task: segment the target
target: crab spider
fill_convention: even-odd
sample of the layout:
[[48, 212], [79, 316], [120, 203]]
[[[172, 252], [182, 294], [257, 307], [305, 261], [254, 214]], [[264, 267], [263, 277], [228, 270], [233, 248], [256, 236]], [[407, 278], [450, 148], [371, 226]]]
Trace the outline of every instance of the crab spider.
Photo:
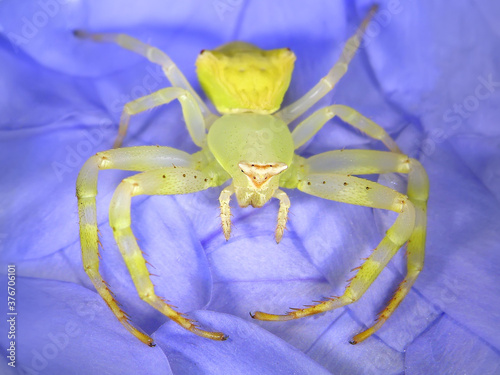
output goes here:
[[[132, 232], [130, 214], [132, 197], [140, 195], [167, 195], [191, 193], [218, 186], [232, 178], [231, 184], [222, 190], [219, 198], [223, 232], [227, 241], [231, 233], [230, 200], [234, 194], [240, 206], [261, 207], [273, 197], [280, 202], [275, 238], [280, 243], [286, 225], [290, 201], [287, 195], [281, 188], [296, 188], [310, 195], [346, 203], [394, 211], [399, 215], [372, 254], [360, 265], [341, 296], [332, 298], [303, 309], [294, 309], [284, 315], [255, 312], [252, 317], [259, 320], [282, 321], [325, 312], [354, 302], [362, 296], [396, 252], [407, 242], [407, 274], [389, 303], [372, 326], [355, 336], [351, 343], [361, 342], [379, 329], [409, 292], [423, 266], [426, 229], [426, 205], [429, 187], [426, 172], [418, 161], [402, 154], [395, 142], [384, 129], [353, 109], [343, 105], [331, 105], [316, 111], [290, 131], [288, 125], [305, 112], [334, 87], [345, 72], [358, 47], [368, 23], [376, 10], [374, 6], [356, 32], [347, 42], [339, 60], [331, 69], [306, 95], [280, 110], [280, 106], [290, 82], [295, 56], [289, 49], [262, 50], [248, 43], [233, 42], [211, 51], [202, 51], [196, 62], [198, 76], [202, 87], [222, 116], [217, 116], [211, 112], [173, 62], [165, 53], [124, 34], [91, 34], [78, 31], [77, 36], [98, 41], [112, 42], [146, 57], [152, 62], [160, 65], [173, 87], [165, 88], [125, 104], [114, 149], [97, 153], [84, 164], [78, 177], [77, 184], [82, 255], [84, 268], [98, 292], [125, 328], [143, 342], [153, 347], [153, 339], [130, 323], [127, 315], [122, 311], [99, 271], [98, 231], [96, 217], [97, 178], [99, 170], [116, 169], [142, 172], [122, 181], [113, 195], [110, 206], [110, 223], [117, 243], [140, 297], [152, 306], [183, 327], [200, 336], [222, 341], [227, 337], [222, 333], [203, 330], [156, 295], [145, 260]], [[169, 147], [149, 146], [118, 148], [125, 138], [130, 116], [174, 100], [180, 101], [188, 131], [193, 141], [201, 150], [192, 155]], [[314, 136], [328, 120], [336, 116], [373, 139], [381, 140], [390, 151], [342, 150], [326, 152], [306, 159], [293, 152]], [[353, 176], [394, 172], [408, 174], [407, 196], [375, 182]]]

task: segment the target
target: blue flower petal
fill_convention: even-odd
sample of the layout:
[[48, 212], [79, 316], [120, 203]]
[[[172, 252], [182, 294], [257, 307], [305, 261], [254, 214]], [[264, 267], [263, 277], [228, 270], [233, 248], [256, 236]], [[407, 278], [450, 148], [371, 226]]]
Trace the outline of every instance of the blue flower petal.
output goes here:
[[426, 258], [426, 265], [415, 286], [427, 298], [457, 321], [496, 347], [500, 349], [500, 340], [492, 328], [497, 325], [500, 318], [500, 286], [498, 282], [500, 255], [497, 250], [500, 237], [497, 224], [500, 219], [500, 205], [496, 199], [464, 164], [447, 141], [424, 161], [430, 177], [431, 185], [428, 221], [428, 240]]
[[[360, 301], [344, 309], [290, 322], [255, 322], [247, 313], [258, 309], [278, 313], [342, 291], [349, 272], [376, 244], [395, 217], [378, 211], [329, 202], [294, 191], [290, 192], [292, 205], [288, 232], [279, 246], [273, 243], [277, 206], [275, 202], [259, 210], [234, 208], [234, 234], [227, 244], [220, 231], [217, 199], [220, 189], [179, 197], [136, 198], [133, 205], [133, 228], [160, 278], [155, 278], [158, 290], [186, 311], [207, 308], [236, 316], [205, 312], [194, 314], [209, 327], [227, 319], [230, 332], [249, 328], [265, 353], [252, 352], [251, 357], [262, 372], [277, 371], [266, 342], [285, 340], [333, 373], [403, 373], [405, 360], [411, 373], [423, 374], [470, 366], [462, 359], [477, 346], [481, 372], [497, 371], [499, 342], [494, 330], [498, 323], [498, 224], [499, 92], [497, 4], [457, 1], [454, 5], [391, 1], [380, 1], [380, 9], [344, 79], [317, 105], [348, 104], [381, 124], [396, 137], [403, 151], [422, 161], [432, 178], [426, 265], [413, 290], [382, 329], [355, 348], [346, 340], [371, 323], [405, 273], [404, 251], [400, 251]], [[74, 186], [79, 167], [91, 154], [111, 147], [123, 103], [168, 85], [158, 69], [144, 59], [114, 46], [75, 39], [74, 29], [127, 32], [160, 47], [172, 57], [197, 89], [194, 62], [199, 51], [239, 38], [269, 47], [290, 46], [298, 56], [287, 103], [299, 97], [324, 75], [373, 1], [367, 0], [341, 3], [288, 1], [282, 4], [219, 0], [211, 2], [190, 1], [168, 4], [153, 0], [146, 6], [130, 0], [119, 4], [110, 0], [87, 4], [72, 2], [65, 5], [23, 45], [13, 44], [13, 33], [21, 35], [48, 2], [5, 0], [0, 3], [0, 57], [2, 67], [0, 135], [1, 185], [1, 263], [17, 263], [19, 275], [41, 278], [20, 282], [33, 284], [33, 291], [58, 289], [50, 300], [74, 302], [73, 297], [93, 301], [88, 307], [103, 326], [88, 328], [103, 346], [82, 335], [77, 345], [93, 344], [86, 351], [61, 352], [56, 363], [52, 361], [45, 369], [88, 371], [93, 355], [103, 367], [105, 358], [115, 358], [115, 347], [130, 354], [117, 370], [148, 369], [151, 354], [122, 328], [97, 295], [81, 286], [94, 290], [81, 266]], [[227, 353], [220, 345], [185, 332], [139, 299], [107, 227], [107, 206], [114, 188], [128, 173], [106, 171], [100, 175], [98, 212], [104, 246], [102, 271], [135, 321], [151, 333], [166, 321], [157, 334], [172, 362], [189, 360], [209, 371], [217, 355], [225, 352], [224, 367], [242, 369], [240, 349]], [[134, 117], [124, 145], [162, 144], [192, 152], [196, 150], [184, 126], [179, 106], [174, 104]], [[357, 133], [341, 121], [333, 120], [299, 151], [305, 156], [341, 147], [382, 149], [381, 144]], [[67, 320], [86, 325], [85, 318], [54, 302], [54, 308], [44, 305], [39, 295], [23, 304], [28, 325], [36, 326], [37, 312], [58, 333]], [[20, 328], [19, 345], [44, 345], [48, 334], [40, 326], [28, 334]], [[279, 359], [293, 361], [297, 352], [280, 346]], [[427, 345], [451, 336], [444, 353]], [[405, 186], [397, 175], [379, 179], [395, 187]], [[150, 372], [168, 369], [163, 354], [155, 359], [161, 365]], [[168, 330], [184, 340], [175, 343], [162, 335]], [[30, 352], [23, 350], [18, 359], [26, 365]], [[316, 370], [316, 365], [299, 358], [302, 366]], [[261, 332], [262, 327], [281, 339]], [[197, 349], [184, 345], [196, 341]], [[453, 345], [464, 341], [463, 350]], [[67, 168], [56, 172], [54, 165]], [[69, 282], [48, 282], [42, 278]]]
[[293, 373], [308, 374], [330, 374], [325, 369], [301, 352], [275, 336], [256, 326], [230, 315], [206, 311], [200, 311], [193, 315], [203, 326], [226, 333], [229, 337], [225, 342], [212, 341], [195, 335], [183, 329], [174, 323], [168, 322], [155, 333], [154, 338], [167, 355], [174, 374], [219, 374], [223, 373], [240, 374], [256, 373], [261, 374], [289, 374]]
[[[150, 348], [136, 339], [126, 331], [113, 315], [104, 302], [97, 294], [74, 284], [44, 280], [18, 277], [16, 285], [17, 333], [17, 367], [27, 374], [47, 374], [54, 375], [65, 374], [86, 375], [91, 373], [118, 374], [157, 373], [160, 368], [162, 373], [171, 374], [168, 360], [160, 348]], [[5, 301], [7, 296], [2, 292], [2, 296]]]
[[459, 323], [444, 315], [420, 337], [408, 347], [406, 357], [407, 374], [431, 374], [454, 373], [479, 374], [497, 374], [500, 370], [500, 355], [498, 351]]
[[351, 317], [348, 313], [343, 313], [338, 319], [334, 320], [323, 335], [319, 336], [317, 340], [306, 352], [310, 357], [321, 363], [329, 370], [333, 373], [340, 374], [393, 374], [400, 373], [404, 365], [404, 354], [392, 348], [381, 341], [374, 337], [370, 338], [369, 345], [367, 342], [353, 346], [343, 339], [346, 335], [352, 334], [358, 327], [358, 322]]

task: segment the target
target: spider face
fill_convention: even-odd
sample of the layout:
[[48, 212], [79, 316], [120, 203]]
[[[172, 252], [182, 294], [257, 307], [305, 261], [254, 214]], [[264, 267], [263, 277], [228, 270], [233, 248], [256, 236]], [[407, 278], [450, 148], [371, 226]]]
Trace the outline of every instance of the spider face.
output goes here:
[[237, 164], [241, 168], [241, 172], [245, 174], [256, 189], [261, 189], [263, 185], [267, 184], [271, 181], [273, 177], [279, 174], [288, 168], [287, 164], [281, 163], [272, 163], [260, 164], [245, 162], [241, 162]]
[[244, 207], [251, 205], [256, 208], [262, 207], [274, 194], [279, 187], [279, 174], [289, 167], [283, 163], [272, 163], [260, 164], [245, 162], [240, 162], [238, 164], [243, 174], [245, 174], [248, 180], [246, 184], [235, 184], [235, 193], [240, 207]]

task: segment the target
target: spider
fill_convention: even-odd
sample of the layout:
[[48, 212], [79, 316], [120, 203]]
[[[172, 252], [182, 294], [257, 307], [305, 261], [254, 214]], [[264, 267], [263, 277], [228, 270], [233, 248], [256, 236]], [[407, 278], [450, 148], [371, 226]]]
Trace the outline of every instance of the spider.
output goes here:
[[[291, 80], [295, 56], [288, 48], [265, 50], [244, 42], [232, 42], [211, 51], [203, 50], [196, 61], [197, 73], [202, 87], [222, 116], [217, 116], [211, 112], [174, 63], [165, 53], [124, 34], [97, 34], [75, 31], [78, 37], [104, 42], [112, 42], [141, 55], [160, 65], [172, 85], [125, 104], [119, 125], [119, 131], [113, 149], [97, 153], [85, 162], [77, 179], [77, 192], [83, 265], [95, 288], [127, 330], [144, 343], [154, 347], [152, 338], [133, 325], [119, 306], [99, 271], [99, 242], [96, 215], [97, 178], [99, 170], [116, 169], [142, 172], [122, 181], [116, 189], [110, 204], [109, 220], [117, 243], [140, 298], [186, 329], [200, 336], [215, 340], [226, 340], [224, 333], [203, 330], [192, 320], [179, 313], [162, 298], [156, 295], [145, 260], [131, 229], [130, 207], [132, 197], [140, 195], [167, 195], [192, 193], [221, 185], [232, 178], [231, 184], [223, 189], [219, 197], [223, 233], [227, 241], [231, 234], [230, 199], [234, 194], [241, 207], [261, 207], [272, 198], [280, 200], [275, 237], [278, 244], [283, 236], [291, 201], [281, 188], [296, 189], [311, 195], [340, 202], [393, 211], [399, 214], [381, 241], [348, 283], [343, 294], [301, 309], [294, 309], [281, 316], [258, 311], [251, 315], [255, 320], [284, 321], [325, 312], [353, 303], [361, 297], [398, 250], [407, 242], [407, 274], [392, 298], [373, 325], [353, 338], [351, 344], [361, 342], [379, 329], [409, 292], [423, 266], [426, 229], [426, 205], [429, 187], [426, 172], [418, 161], [403, 154], [395, 142], [384, 129], [353, 109], [343, 105], [331, 105], [317, 110], [290, 131], [288, 126], [332, 89], [346, 71], [359, 46], [367, 25], [376, 11], [376, 5], [369, 12], [353, 36], [346, 42], [341, 57], [324, 78], [300, 99], [281, 109], [280, 105]], [[193, 142], [202, 149], [191, 155], [171, 147], [149, 146], [119, 148], [125, 136], [131, 116], [175, 100], [180, 102], [188, 131]], [[314, 136], [326, 122], [336, 116], [368, 136], [382, 142], [391, 151], [357, 150], [338, 150], [322, 153], [306, 159], [293, 152]], [[407, 196], [375, 182], [354, 176], [392, 172], [408, 174]]]

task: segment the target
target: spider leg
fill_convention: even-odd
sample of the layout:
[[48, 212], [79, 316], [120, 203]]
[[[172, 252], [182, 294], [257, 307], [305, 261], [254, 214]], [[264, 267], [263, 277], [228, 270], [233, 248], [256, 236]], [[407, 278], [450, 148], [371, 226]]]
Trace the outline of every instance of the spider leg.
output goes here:
[[120, 147], [126, 134], [129, 122], [131, 116], [139, 113], [170, 102], [175, 99], [178, 99], [181, 105], [187, 128], [193, 141], [197, 146], [202, 147], [205, 141], [206, 133], [205, 122], [199, 107], [190, 92], [184, 89], [177, 87], [168, 87], [157, 91], [149, 95], [141, 97], [125, 104], [120, 120], [119, 133], [112, 148]]
[[345, 105], [332, 105], [318, 110], [298, 124], [296, 128], [293, 130], [292, 135], [296, 149], [303, 145], [310, 139], [323, 127], [326, 122], [336, 116], [340, 117], [343, 121], [366, 134], [370, 137], [381, 141], [386, 145], [388, 149], [394, 152], [401, 152], [396, 143], [384, 129], [371, 120], [365, 117], [355, 110]]
[[142, 171], [171, 166], [173, 164], [181, 166], [191, 166], [191, 155], [179, 150], [167, 147], [147, 146], [141, 146], [100, 152], [88, 159], [80, 171], [77, 181], [77, 191], [80, 225], [80, 233], [83, 265], [85, 270], [99, 294], [105, 301], [122, 324], [135, 336], [148, 345], [152, 346], [153, 342], [151, 338], [128, 322], [128, 318], [118, 305], [112, 293], [100, 274], [99, 269], [98, 229], [97, 224], [96, 209], [97, 179], [99, 170], [108, 169], [114, 169]]
[[226, 241], [229, 240], [231, 232], [231, 218], [230, 204], [229, 206], [230, 201], [230, 197], [235, 193], [233, 184], [232, 184], [223, 189], [219, 197], [220, 207], [220, 214], [222, 223], [222, 227], [223, 231]]
[[275, 237], [277, 244], [281, 241], [286, 225], [288, 218], [288, 213], [290, 206], [290, 201], [288, 196], [283, 190], [277, 189], [274, 194], [273, 197], [278, 199], [280, 202], [277, 225], [275, 232]]
[[326, 172], [352, 174], [394, 173], [403, 173], [408, 174], [408, 187], [407, 194], [415, 209], [415, 227], [408, 241], [406, 253], [407, 257], [407, 273], [389, 303], [379, 315], [375, 324], [357, 335], [352, 339], [351, 343], [355, 344], [364, 340], [378, 330], [392, 314], [406, 296], [415, 282], [423, 267], [424, 261], [427, 219], [426, 215], [429, 190], [429, 182], [427, 174], [420, 162], [403, 154], [369, 150], [346, 150], [328, 152], [311, 157], [307, 161], [310, 173], [317, 173]]
[[188, 91], [193, 97], [197, 103], [208, 127], [217, 117], [208, 108], [187, 80], [180, 70], [168, 55], [156, 47], [151, 46], [125, 34], [113, 33], [89, 33], [78, 29], [74, 34], [78, 37], [99, 42], [110, 42], [115, 43], [122, 47], [145, 57], [150, 61], [161, 66], [164, 73], [173, 86], [182, 88]]
[[[408, 293], [415, 281], [423, 266], [426, 231], [426, 207], [428, 196], [429, 184], [426, 172], [418, 161], [398, 153], [364, 150], [337, 150], [314, 156], [306, 160], [308, 172], [298, 184], [298, 189], [310, 194], [329, 199], [349, 203], [399, 212], [399, 216], [387, 232], [384, 238], [350, 281], [343, 295], [304, 309], [299, 309], [283, 315], [278, 315], [255, 312], [254, 318], [262, 320], [288, 320], [332, 310], [351, 303], [360, 298], [392, 257], [403, 244], [408, 240], [407, 255], [407, 274], [389, 303], [373, 326], [355, 336], [350, 343], [355, 344], [362, 341], [377, 331], [390, 316]], [[349, 176], [354, 174], [390, 173], [390, 172], [407, 173], [409, 177], [407, 197], [391, 189], [370, 181]]]
[[131, 223], [130, 213], [132, 197], [140, 195], [162, 195], [185, 194], [203, 190], [217, 185], [209, 174], [192, 168], [177, 167], [153, 170], [141, 173], [123, 180], [117, 188], [112, 198], [110, 206], [110, 222], [115, 238], [137, 290], [140, 298], [186, 329], [200, 336], [215, 340], [223, 340], [227, 338], [223, 333], [206, 331], [198, 328], [192, 320], [186, 318], [176, 311], [161, 298], [156, 295], [145, 260], [130, 227]]
[[285, 315], [278, 315], [256, 312], [254, 318], [261, 320], [290, 320], [327, 311], [341, 307], [354, 302], [361, 297], [399, 248], [408, 240], [414, 228], [415, 220], [415, 210], [413, 205], [407, 197], [391, 189], [371, 181], [349, 176], [330, 174], [307, 174], [298, 185], [298, 189], [312, 195], [332, 200], [376, 208], [387, 209], [399, 213], [395, 222], [387, 232], [386, 235], [373, 251], [371, 255], [363, 264], [347, 286], [342, 296], [333, 298], [304, 309], [300, 309], [289, 312]]
[[349, 64], [359, 47], [363, 35], [369, 22], [376, 12], [379, 7], [374, 4], [354, 35], [349, 38], [344, 47], [339, 59], [325, 77], [324, 77], [308, 92], [304, 96], [277, 112], [276, 116], [280, 117], [285, 123], [290, 123], [314, 105], [320, 99], [333, 89], [333, 88], [346, 72]]

